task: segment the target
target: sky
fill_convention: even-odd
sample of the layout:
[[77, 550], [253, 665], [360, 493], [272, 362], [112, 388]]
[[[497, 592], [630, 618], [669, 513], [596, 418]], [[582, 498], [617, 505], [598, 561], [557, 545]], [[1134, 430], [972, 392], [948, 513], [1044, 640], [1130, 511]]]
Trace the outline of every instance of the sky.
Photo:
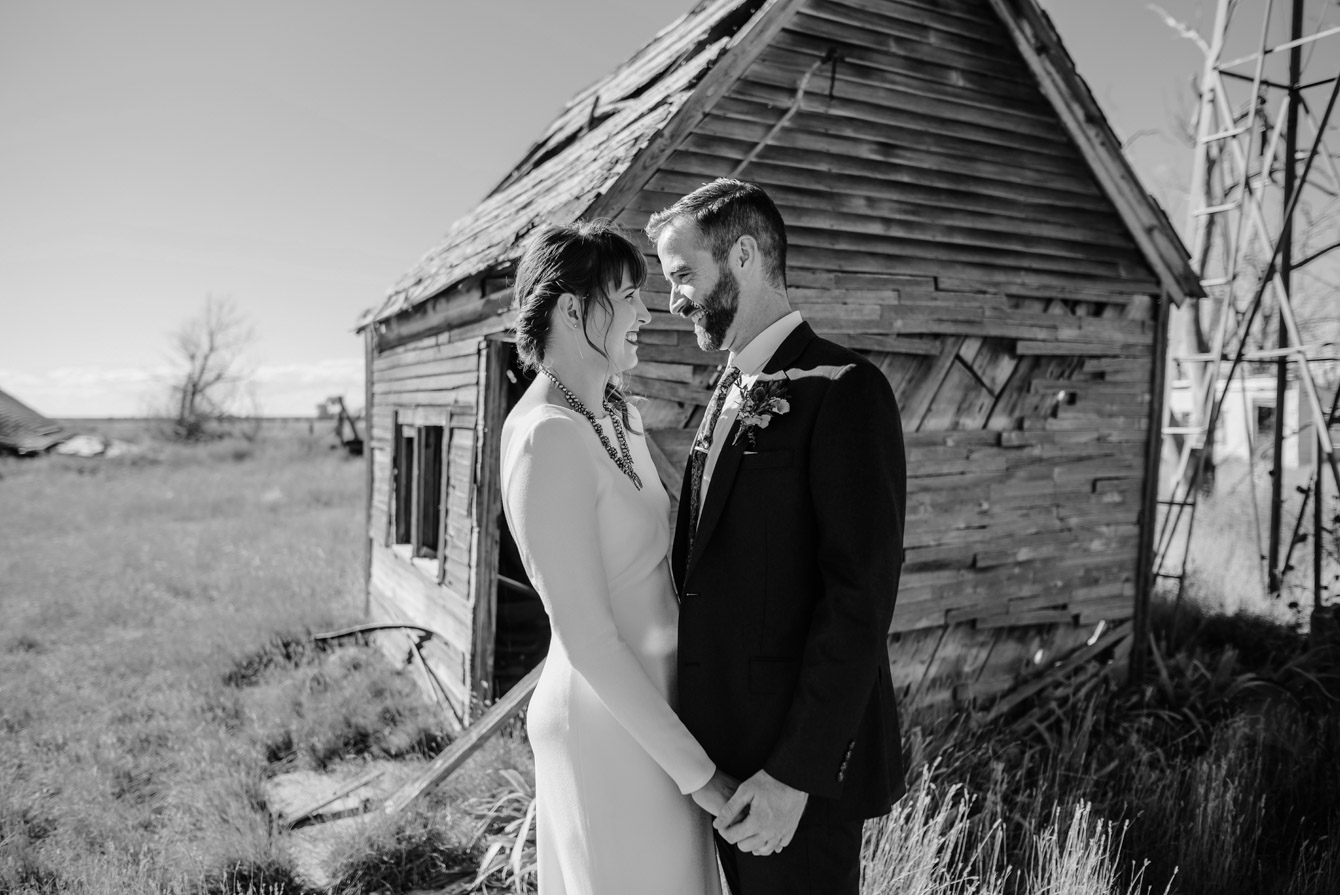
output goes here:
[[[170, 371], [170, 336], [212, 297], [230, 299], [258, 335], [249, 356], [260, 413], [309, 416], [324, 397], [343, 393], [352, 407], [362, 405], [362, 344], [352, 324], [518, 161], [570, 96], [609, 71], [694, 3], [690, 0], [238, 0], [214, 4], [159, 0], [4, 0], [0, 5], [0, 387], [52, 417], [142, 416], [160, 400]], [[1202, 53], [1142, 0], [1042, 0], [1146, 185], [1183, 229], [1191, 148], [1178, 134], [1192, 106]], [[1166, 0], [1166, 13], [1208, 34], [1213, 0]], [[1259, 37], [1260, 0], [1241, 0], [1243, 48]], [[1333, 3], [1310, 0], [1307, 15], [1336, 17]]]

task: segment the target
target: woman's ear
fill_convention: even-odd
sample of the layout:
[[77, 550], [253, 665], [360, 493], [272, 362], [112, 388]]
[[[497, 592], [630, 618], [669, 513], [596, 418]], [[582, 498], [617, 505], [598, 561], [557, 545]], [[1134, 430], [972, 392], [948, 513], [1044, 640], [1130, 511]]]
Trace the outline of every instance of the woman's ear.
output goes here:
[[562, 293], [556, 303], [554, 312], [557, 316], [557, 319], [563, 326], [578, 330], [582, 329], [582, 322], [580, 300], [577, 296], [571, 293]]

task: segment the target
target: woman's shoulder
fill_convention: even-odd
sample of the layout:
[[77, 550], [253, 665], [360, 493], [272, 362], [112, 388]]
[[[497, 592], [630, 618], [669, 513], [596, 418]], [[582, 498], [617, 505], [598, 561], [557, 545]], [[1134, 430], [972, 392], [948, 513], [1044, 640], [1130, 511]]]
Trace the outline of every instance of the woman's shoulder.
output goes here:
[[513, 443], [523, 442], [547, 449], [560, 450], [566, 447], [577, 447], [581, 445], [582, 428], [587, 425], [586, 420], [569, 408], [545, 402], [537, 402], [531, 405], [518, 405], [509, 415], [504, 426], [504, 439]]

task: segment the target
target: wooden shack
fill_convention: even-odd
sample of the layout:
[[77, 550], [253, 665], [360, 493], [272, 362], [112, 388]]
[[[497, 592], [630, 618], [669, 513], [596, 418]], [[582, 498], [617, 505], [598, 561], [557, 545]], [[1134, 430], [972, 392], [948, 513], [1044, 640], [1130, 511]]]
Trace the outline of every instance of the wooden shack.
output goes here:
[[1168, 303], [1201, 293], [1178, 236], [1144, 191], [1037, 0], [704, 0], [603, 80], [578, 94], [508, 176], [358, 323], [366, 338], [369, 418], [368, 599], [372, 618], [431, 629], [424, 653], [463, 723], [543, 656], [549, 631], [501, 515], [497, 442], [503, 417], [526, 384], [509, 341], [510, 276], [525, 235], [540, 222], [612, 217], [645, 247], [653, 273], [643, 292], [654, 321], [641, 332], [640, 364], [632, 378], [665, 487], [678, 495], [684, 458], [724, 357], [699, 352], [689, 323], [668, 313], [668, 288], [641, 230], [648, 215], [712, 178], [729, 174], [763, 184], [788, 221], [790, 299], [819, 332], [867, 354], [889, 376], [903, 411], [910, 479], [905, 571], [890, 639], [890, 661], [907, 697], [922, 703], [988, 698], [1049, 657], [1093, 636], [1097, 623], [1122, 624], [1140, 612], [1147, 593]]

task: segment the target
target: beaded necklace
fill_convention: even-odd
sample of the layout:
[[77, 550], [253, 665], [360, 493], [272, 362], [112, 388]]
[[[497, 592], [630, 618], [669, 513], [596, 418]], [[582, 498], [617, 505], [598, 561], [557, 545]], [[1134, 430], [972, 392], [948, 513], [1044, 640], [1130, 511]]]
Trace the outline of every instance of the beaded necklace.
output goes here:
[[586, 418], [596, 433], [610, 458], [623, 473], [628, 477], [639, 491], [642, 487], [642, 482], [635, 469], [619, 414], [615, 412], [608, 400], [603, 401], [603, 407], [609, 415], [619, 444], [618, 453], [610, 442], [597, 420], [576, 395], [565, 386], [547, 367], [543, 372], [557, 387], [574, 410]]

